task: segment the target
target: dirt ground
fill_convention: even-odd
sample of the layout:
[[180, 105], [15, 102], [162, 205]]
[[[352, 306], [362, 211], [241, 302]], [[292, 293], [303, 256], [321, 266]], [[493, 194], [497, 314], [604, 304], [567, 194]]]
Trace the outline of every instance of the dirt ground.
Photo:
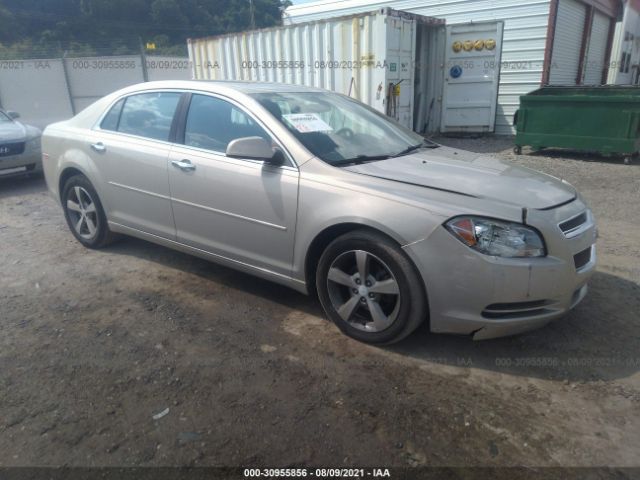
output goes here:
[[553, 152], [513, 157], [511, 138], [474, 139], [438, 138], [443, 143], [474, 151], [492, 153], [563, 178], [575, 185], [592, 205], [599, 224], [599, 265], [586, 300], [568, 317], [536, 332], [511, 338], [479, 342], [420, 331], [396, 347], [372, 348], [344, 337], [323, 315], [316, 301], [285, 288], [142, 241], [126, 239], [102, 251], [87, 251], [73, 238], [41, 178], [0, 179], [0, 466], [52, 465], [91, 466], [223, 465], [236, 466], [409, 466], [432, 465], [461, 466], [640, 466], [640, 165], [623, 165], [620, 160]]

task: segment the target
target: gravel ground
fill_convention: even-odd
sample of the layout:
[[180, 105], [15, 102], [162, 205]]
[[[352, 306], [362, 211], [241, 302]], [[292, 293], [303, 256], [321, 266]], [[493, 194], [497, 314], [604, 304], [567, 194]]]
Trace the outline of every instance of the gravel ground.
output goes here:
[[513, 157], [511, 138], [437, 139], [447, 145], [493, 154], [566, 179], [583, 192], [598, 218], [600, 263], [587, 299], [566, 318], [531, 334], [482, 342], [420, 331], [396, 347], [374, 348], [349, 340], [323, 317], [316, 301], [279, 286], [142, 241], [128, 238], [102, 251], [87, 251], [73, 238], [41, 178], [0, 179], [0, 466], [53, 465], [92, 466], [224, 465], [418, 466], [423, 465], [470, 466], [640, 466], [640, 184], [640, 165], [622, 165], [620, 160], [549, 152]]

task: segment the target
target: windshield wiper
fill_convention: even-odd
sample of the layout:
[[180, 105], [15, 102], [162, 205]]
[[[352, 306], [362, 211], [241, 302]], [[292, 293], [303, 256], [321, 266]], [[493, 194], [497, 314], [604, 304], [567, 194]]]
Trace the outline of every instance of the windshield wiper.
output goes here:
[[390, 157], [394, 158], [406, 155], [412, 152], [421, 148], [429, 148], [431, 149], [440, 147], [435, 143], [425, 139], [421, 144], [409, 146], [404, 150]]
[[334, 166], [357, 165], [364, 163], [389, 159], [394, 157], [391, 155], [358, 155], [357, 157], [335, 161], [330, 164]]
[[417, 145], [413, 145], [396, 154], [380, 155], [359, 155], [353, 158], [345, 159], [332, 162], [330, 163], [334, 166], [358, 165], [369, 162], [391, 159], [406, 155], [421, 148], [438, 148], [440, 145], [425, 139], [423, 143]]

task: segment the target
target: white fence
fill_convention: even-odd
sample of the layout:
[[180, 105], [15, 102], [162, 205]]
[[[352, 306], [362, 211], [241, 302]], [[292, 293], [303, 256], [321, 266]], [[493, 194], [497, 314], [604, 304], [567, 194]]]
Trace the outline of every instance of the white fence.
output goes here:
[[50, 123], [71, 117], [99, 98], [126, 86], [147, 81], [175, 79], [189, 79], [193, 76], [188, 58], [132, 55], [126, 56], [62, 58], [27, 60], [0, 60], [0, 105], [3, 109], [16, 111], [20, 113], [22, 121], [42, 128]]

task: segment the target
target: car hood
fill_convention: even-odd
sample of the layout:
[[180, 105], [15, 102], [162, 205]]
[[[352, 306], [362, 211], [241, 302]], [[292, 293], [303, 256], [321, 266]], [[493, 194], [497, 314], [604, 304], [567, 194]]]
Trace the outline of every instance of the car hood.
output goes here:
[[443, 147], [435, 149], [423, 149], [413, 154], [395, 158], [345, 167], [346, 170], [356, 173], [418, 186], [451, 192], [474, 197], [490, 199], [527, 208], [542, 209], [552, 207], [570, 201], [576, 197], [576, 190], [568, 184], [554, 177], [525, 168], [514, 166], [494, 157]]
[[18, 122], [4, 122], [0, 124], [0, 142], [13, 141], [22, 141], [26, 140], [27, 134], [27, 130], [25, 126]]

